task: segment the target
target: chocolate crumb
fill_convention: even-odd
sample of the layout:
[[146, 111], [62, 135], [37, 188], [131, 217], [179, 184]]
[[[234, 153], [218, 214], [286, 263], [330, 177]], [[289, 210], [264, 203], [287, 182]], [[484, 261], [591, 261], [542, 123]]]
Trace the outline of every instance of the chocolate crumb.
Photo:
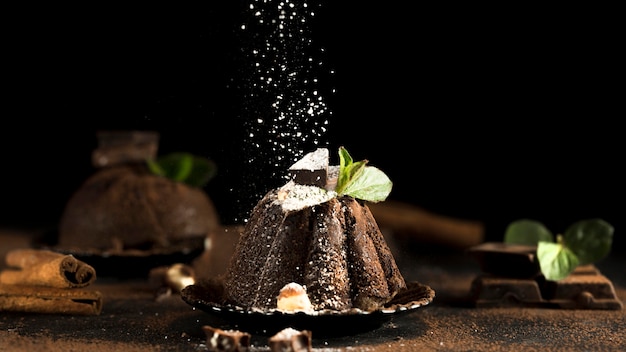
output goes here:
[[312, 332], [307, 330], [298, 331], [298, 330], [291, 328], [285, 328], [268, 339], [271, 352], [308, 352], [312, 351], [312, 345], [311, 341], [312, 337]]
[[209, 351], [218, 351], [241, 352], [249, 351], [248, 350], [250, 346], [251, 335], [248, 333], [236, 330], [224, 330], [206, 325], [201, 328], [206, 333], [207, 339], [206, 344]]

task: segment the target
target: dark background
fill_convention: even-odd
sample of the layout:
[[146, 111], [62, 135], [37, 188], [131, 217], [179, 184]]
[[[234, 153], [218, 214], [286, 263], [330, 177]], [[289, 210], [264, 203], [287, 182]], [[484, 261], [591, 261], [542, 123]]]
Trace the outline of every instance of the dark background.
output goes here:
[[[615, 226], [615, 248], [624, 248], [623, 128], [623, 40], [615, 9], [579, 7], [529, 8], [425, 7], [350, 1], [322, 2], [310, 27], [314, 45], [325, 48], [325, 65], [336, 73], [325, 78], [325, 89], [335, 89], [326, 99], [332, 114], [325, 138], [332, 153], [343, 144], [356, 160], [366, 159], [386, 172], [395, 184], [390, 199], [406, 201], [440, 214], [485, 222], [489, 239], [500, 240], [506, 225], [517, 218], [533, 218], [543, 222], [554, 232], [561, 232], [574, 221], [600, 216]], [[2, 200], [1, 225], [11, 227], [54, 226], [68, 198], [92, 172], [90, 156], [97, 143], [95, 131], [109, 129], [155, 130], [161, 133], [160, 153], [183, 150], [213, 158], [219, 166], [218, 176], [206, 187], [226, 223], [239, 221], [253, 207], [257, 195], [236, 191], [250, 189], [245, 183], [253, 174], [257, 181], [270, 173], [246, 163], [244, 121], [242, 85], [247, 74], [240, 50], [244, 42], [239, 30], [247, 2], [235, 1], [206, 8], [94, 9], [15, 9], [4, 14], [9, 18], [3, 36], [3, 107], [0, 134]], [[269, 180], [259, 188], [269, 188], [275, 180]], [[303, 150], [314, 150], [314, 145], [302, 145]]]

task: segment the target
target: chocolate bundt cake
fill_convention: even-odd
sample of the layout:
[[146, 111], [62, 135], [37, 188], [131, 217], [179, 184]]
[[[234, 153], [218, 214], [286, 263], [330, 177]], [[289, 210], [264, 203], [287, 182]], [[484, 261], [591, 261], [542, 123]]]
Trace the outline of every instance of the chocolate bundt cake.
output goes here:
[[175, 241], [194, 236], [205, 236], [219, 226], [217, 215], [213, 204], [202, 190], [152, 174], [145, 170], [127, 166], [116, 166], [99, 172], [87, 179], [68, 201], [60, 220], [58, 241], [60, 246], [87, 249], [111, 250], [163, 248]]
[[397, 266], [394, 258], [372, 214], [364, 201], [345, 194], [338, 194], [334, 190], [338, 168], [328, 167], [328, 151], [321, 147], [291, 167], [292, 179], [282, 187], [269, 191], [255, 206], [239, 240], [224, 278], [225, 303], [232, 304], [250, 309], [277, 309], [277, 299], [283, 287], [295, 283], [304, 286], [314, 310], [344, 310], [354, 308], [369, 311], [379, 308], [392, 299], [398, 292], [407, 286]]
[[166, 248], [175, 243], [191, 238], [202, 238], [220, 226], [218, 215], [213, 203], [203, 189], [154, 174], [146, 166], [146, 159], [154, 159], [156, 155], [158, 135], [146, 132], [132, 132], [103, 132], [99, 134], [100, 146], [93, 152], [93, 162], [99, 169], [80, 186], [69, 199], [62, 213], [58, 229], [58, 243], [59, 247], [87, 250], [118, 251], [130, 249], [148, 250], [158, 248]]

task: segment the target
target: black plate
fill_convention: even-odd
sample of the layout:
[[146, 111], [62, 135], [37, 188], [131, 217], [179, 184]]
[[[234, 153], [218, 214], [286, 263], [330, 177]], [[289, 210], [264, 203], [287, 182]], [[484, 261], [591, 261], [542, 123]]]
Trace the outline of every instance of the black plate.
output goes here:
[[358, 309], [353, 309], [341, 311], [331, 310], [317, 311], [313, 313], [297, 312], [285, 312], [273, 309], [267, 310], [253, 309], [249, 310], [233, 305], [223, 305], [218, 302], [223, 288], [215, 284], [197, 284], [188, 286], [182, 290], [181, 296], [184, 301], [194, 307], [231, 323], [237, 328], [252, 333], [267, 335], [272, 335], [285, 328], [290, 327], [299, 330], [308, 330], [313, 332], [316, 336], [349, 335], [374, 329], [379, 327], [393, 317], [412, 312], [421, 307], [430, 304], [435, 296], [435, 292], [428, 286], [415, 282], [408, 282], [406, 290], [399, 292], [394, 299], [382, 308], [372, 311], [365, 311]]

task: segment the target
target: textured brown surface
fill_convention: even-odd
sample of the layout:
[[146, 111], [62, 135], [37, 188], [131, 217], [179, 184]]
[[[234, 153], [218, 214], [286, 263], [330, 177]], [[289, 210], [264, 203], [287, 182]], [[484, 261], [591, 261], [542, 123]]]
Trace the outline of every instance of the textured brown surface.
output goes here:
[[[350, 296], [349, 266], [347, 261], [348, 255], [344, 249], [346, 245], [346, 238], [343, 234], [343, 230], [346, 226], [345, 218], [332, 215], [341, 213], [341, 202], [332, 202], [321, 204], [319, 211], [312, 214], [315, 218], [314, 222], [321, 225], [312, 229], [312, 236], [318, 240], [311, 242], [310, 247], [309, 259], [306, 264], [307, 272], [304, 283], [309, 293], [319, 297], [319, 302], [314, 302], [314, 309], [335, 309], [340, 310], [349, 308], [352, 304]], [[329, 272], [336, 272], [334, 276], [328, 275]], [[327, 270], [315, 270], [315, 268], [326, 268]], [[328, 290], [328, 287], [333, 287], [333, 290]]]
[[[327, 338], [312, 335], [313, 351], [328, 352], [381, 351], [398, 352], [421, 351], [508, 351], [516, 350], [569, 351], [622, 351], [626, 341], [626, 311], [541, 309], [535, 308], [474, 308], [467, 300], [471, 282], [480, 271], [474, 260], [464, 253], [412, 243], [388, 241], [394, 252], [399, 268], [408, 280], [421, 282], [432, 286], [437, 295], [432, 303], [410, 314], [396, 318], [377, 329], [353, 335]], [[201, 327], [207, 325], [227, 329], [228, 323], [201, 311], [192, 309], [176, 295], [155, 301], [155, 290], [145, 279], [122, 280], [99, 278], [92, 286], [103, 294], [103, 308], [100, 316], [67, 316], [2, 312], [0, 316], [0, 350], [7, 351], [126, 351], [206, 351], [206, 336]], [[597, 265], [601, 272], [614, 282], [618, 299], [626, 301], [626, 278], [623, 273], [626, 258], [616, 253]], [[0, 254], [4, 254], [8, 249], [27, 245], [31, 238], [28, 233], [0, 231]], [[268, 336], [252, 335], [250, 351], [269, 351]], [[211, 263], [227, 260], [229, 250], [219, 250], [211, 256]], [[218, 248], [233, 248], [231, 243]], [[221, 239], [231, 240], [234, 236]]]
[[[226, 298], [231, 301], [243, 307], [271, 307], [274, 299], [269, 302], [263, 298], [277, 297], [280, 290], [285, 284], [294, 281], [298, 281], [304, 264], [303, 260], [290, 255], [296, 248], [302, 248], [305, 242], [304, 231], [299, 231], [303, 223], [298, 217], [306, 215], [300, 212], [287, 218], [278, 204], [272, 204], [275, 194], [268, 194], [257, 204], [242, 234], [241, 240], [237, 245], [231, 264], [227, 272], [228, 278], [225, 282], [227, 293]], [[276, 282], [271, 276], [281, 271], [283, 282]], [[285, 231], [286, 226], [291, 227], [292, 231]]]
[[219, 227], [220, 223], [216, 210], [212, 202], [202, 190], [149, 173], [142, 164], [133, 166], [117, 166], [99, 170], [86, 180], [72, 196], [69, 200], [60, 219], [58, 241], [60, 247], [69, 248], [90, 249], [95, 248], [104, 250], [109, 249], [144, 248], [152, 246], [165, 247], [173, 240], [181, 239], [192, 236], [204, 236]]

